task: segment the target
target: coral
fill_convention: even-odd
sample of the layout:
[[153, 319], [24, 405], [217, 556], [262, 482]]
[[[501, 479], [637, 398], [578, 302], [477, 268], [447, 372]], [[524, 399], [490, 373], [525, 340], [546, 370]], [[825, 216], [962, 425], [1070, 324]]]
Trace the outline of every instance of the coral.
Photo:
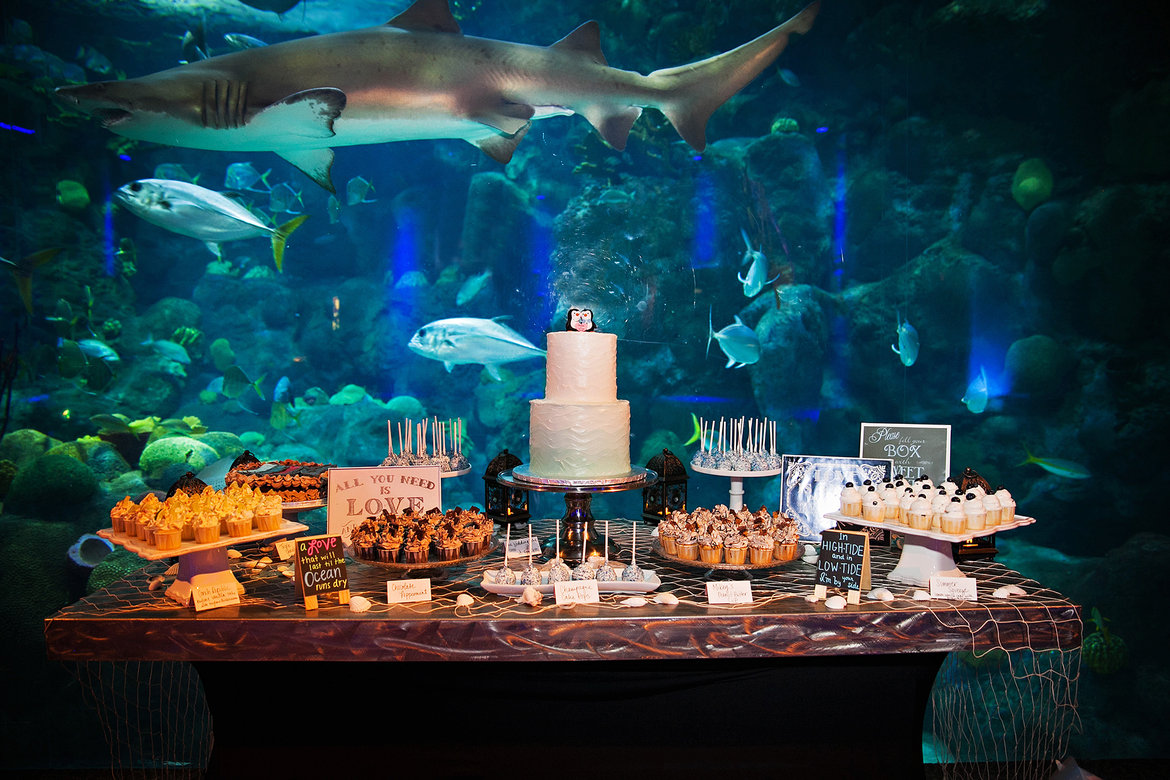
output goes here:
[[226, 338], [218, 338], [210, 344], [209, 351], [214, 365], [217, 370], [222, 372], [235, 363], [236, 356], [229, 343]]
[[12, 460], [19, 469], [62, 442], [34, 429], [26, 428], [16, 430], [6, 434], [0, 442], [0, 459]]
[[1099, 674], [1112, 674], [1125, 666], [1129, 657], [1128, 649], [1123, 639], [1115, 634], [1111, 633], [1107, 627], [1108, 620], [1102, 616], [1098, 608], [1094, 606], [1091, 620], [1098, 629], [1084, 639], [1082, 653], [1085, 662], [1088, 667]]
[[1043, 160], [1036, 158], [1031, 158], [1020, 163], [1014, 175], [1011, 187], [1012, 196], [1020, 207], [1026, 211], [1030, 211], [1051, 197], [1053, 188], [1053, 178], [1051, 172]]
[[86, 595], [90, 594], [108, 585], [129, 575], [147, 565], [149, 562], [124, 549], [119, 548], [112, 552], [93, 568], [86, 583]]
[[1011, 379], [1011, 392], [1036, 396], [1054, 396], [1065, 392], [1064, 380], [1073, 364], [1073, 360], [1067, 349], [1053, 338], [1042, 334], [1036, 334], [1018, 340], [1012, 343], [1005, 356], [1005, 367]]
[[18, 469], [14, 461], [4, 459], [0, 461], [0, 502], [2, 502], [6, 495]]
[[770, 132], [774, 134], [787, 133], [795, 133], [799, 132], [799, 125], [796, 119], [788, 117], [776, 117], [772, 123]]
[[263, 444], [266, 438], [263, 434], [256, 431], [244, 431], [239, 437], [241, 442], [245, 448], [254, 449]]
[[81, 535], [78, 539], [67, 551], [67, 556], [72, 564], [79, 568], [87, 571], [91, 570], [113, 551], [115, 546], [107, 540], [94, 534], [87, 533]]
[[10, 598], [5, 609], [5, 650], [7, 658], [44, 658], [43, 619], [72, 600], [69, 590], [69, 572], [66, 551], [77, 539], [78, 531], [71, 524], [32, 519], [8, 520], [0, 526], [0, 587], [7, 594], [19, 594], [19, 598]]
[[220, 459], [229, 457], [233, 458], [242, 453], [246, 448], [240, 437], [233, 433], [221, 431], [211, 431], [194, 437], [198, 441], [214, 449]]
[[365, 388], [354, 384], [348, 384], [328, 399], [331, 405], [350, 405], [359, 402], [367, 396]]
[[152, 441], [146, 446], [139, 460], [139, 466], [148, 479], [159, 479], [169, 467], [180, 464], [185, 466], [185, 470], [197, 472], [219, 459], [217, 452], [210, 446], [188, 436], [169, 436]]
[[49, 519], [71, 519], [70, 510], [80, 506], [89, 500], [97, 490], [98, 482], [92, 471], [77, 459], [66, 455], [45, 453], [19, 470], [12, 482], [7, 496], [6, 507], [15, 511]]
[[385, 404], [388, 414], [388, 419], [421, 419], [427, 416], [426, 409], [418, 399], [408, 395], [402, 395], [393, 398]]

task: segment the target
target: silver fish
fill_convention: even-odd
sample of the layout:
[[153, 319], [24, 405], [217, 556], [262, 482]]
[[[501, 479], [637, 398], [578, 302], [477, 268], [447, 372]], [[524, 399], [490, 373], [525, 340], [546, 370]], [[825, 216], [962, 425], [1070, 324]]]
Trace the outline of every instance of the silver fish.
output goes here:
[[456, 305], [462, 306], [475, 298], [484, 288], [490, 281], [492, 277], [492, 271], [488, 269], [480, 273], [467, 278], [461, 286], [456, 296]]
[[756, 297], [766, 285], [774, 282], [780, 278], [780, 274], [769, 280], [766, 277], [768, 266], [766, 257], [762, 251], [754, 249], [745, 231], [741, 228], [741, 233], [746, 249], [741, 265], [751, 263], [747, 275], [738, 274], [737, 279], [743, 286], [744, 295], [749, 298]]
[[709, 332], [707, 346], [707, 355], [713, 338], [717, 341], [721, 349], [728, 358], [725, 368], [738, 368], [758, 362], [761, 356], [760, 343], [758, 338], [754, 331], [743, 323], [737, 314], [733, 323], [716, 332], [714, 332], [709, 309]]
[[304, 207], [301, 192], [295, 189], [286, 181], [271, 188], [269, 192], [269, 210], [275, 213], [283, 213], [298, 214], [302, 212]]
[[467, 140], [501, 163], [507, 162], [534, 120], [574, 114], [584, 115], [610, 146], [621, 151], [644, 106], [660, 109], [691, 148], [705, 150], [707, 121], [714, 111], [768, 67], [786, 47], [791, 35], [809, 31], [820, 7], [818, 0], [781, 25], [736, 49], [701, 61], [644, 75], [609, 67], [601, 51], [599, 24], [587, 21], [557, 43], [544, 48], [464, 35], [445, 0], [419, 0], [385, 25], [294, 40], [192, 62], [140, 78], [59, 87], [55, 93], [72, 108], [92, 114], [113, 132], [133, 139], [219, 151], [274, 151], [332, 192], [333, 147], [410, 140], [449, 138]]
[[341, 211], [341, 204], [339, 199], [333, 193], [327, 198], [326, 209], [330, 224], [335, 224], [340, 221]]
[[229, 241], [269, 236], [271, 240], [274, 260], [278, 270], [282, 270], [284, 250], [288, 237], [308, 216], [303, 215], [275, 228], [266, 225], [243, 206], [219, 193], [190, 183], [170, 180], [144, 179], [126, 184], [114, 193], [117, 200], [137, 216], [167, 230], [214, 244]]
[[919, 354], [920, 344], [918, 332], [907, 320], [902, 320], [899, 312], [895, 312], [898, 323], [897, 332], [897, 343], [891, 345], [892, 350], [898, 355], [903, 365], [907, 367], [914, 365]]
[[83, 354], [88, 358], [101, 360], [109, 362], [116, 362], [120, 361], [120, 357], [114, 349], [104, 342], [96, 339], [84, 339], [77, 342]]
[[191, 360], [185, 348], [181, 345], [175, 342], [168, 340], [155, 340], [151, 335], [148, 339], [141, 342], [141, 345], [153, 349], [156, 353], [165, 358], [184, 365], [190, 364]]
[[971, 380], [961, 401], [967, 407], [969, 411], [975, 414], [980, 414], [986, 410], [989, 397], [989, 388], [985, 368], [981, 365], [979, 375]]
[[348, 180], [346, 188], [347, 204], [351, 206], [361, 203], [371, 203], [377, 200], [368, 196], [374, 191], [373, 183], [360, 176], [356, 176]]
[[[266, 181], [271, 170], [266, 171], [262, 174], [255, 168], [251, 162], [237, 162], [229, 165], [225, 172], [224, 187], [229, 190], [267, 192], [271, 190], [271, 185]], [[263, 187], [255, 187], [258, 181]]]
[[226, 44], [234, 50], [243, 50], [253, 48], [260, 48], [269, 45], [264, 41], [249, 35], [240, 33], [225, 33], [222, 37]]
[[442, 362], [449, 372], [455, 364], [482, 364], [493, 379], [500, 381], [499, 366], [511, 362], [544, 356], [546, 352], [533, 345], [518, 333], [495, 319], [469, 318], [450, 318], [431, 322], [418, 329], [407, 345], [410, 350], [424, 357]]

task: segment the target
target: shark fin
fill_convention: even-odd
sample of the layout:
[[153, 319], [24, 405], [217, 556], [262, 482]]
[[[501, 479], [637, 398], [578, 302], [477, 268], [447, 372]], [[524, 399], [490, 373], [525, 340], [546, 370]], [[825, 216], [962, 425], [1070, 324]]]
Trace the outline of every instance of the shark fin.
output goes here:
[[597, 104], [591, 106], [583, 107], [580, 112], [600, 134], [607, 144], [620, 152], [625, 149], [629, 133], [635, 121], [640, 117], [642, 109], [635, 106], [625, 106], [617, 109]]
[[386, 25], [408, 30], [432, 32], [441, 32], [462, 35], [461, 29], [452, 14], [447, 0], [417, 0], [411, 6], [388, 22]]
[[600, 30], [598, 22], [590, 20], [584, 23], [560, 40], [548, 47], [569, 52], [575, 52], [583, 55], [596, 64], [607, 66], [607, 61], [601, 49], [600, 40]]
[[484, 364], [484, 368], [492, 379], [498, 382], [503, 381], [502, 377], [499, 372], [499, 365], [495, 364]]
[[292, 150], [278, 151], [277, 154], [303, 172], [319, 185], [331, 193], [336, 194], [336, 190], [331, 180], [330, 173], [334, 158], [334, 151], [330, 148], [322, 148], [318, 149]]
[[291, 137], [302, 141], [306, 139], [328, 139], [336, 135], [332, 124], [340, 115], [346, 104], [346, 95], [342, 90], [332, 87], [317, 87], [292, 94], [266, 107], [254, 116], [248, 123], [250, 129], [280, 141]]
[[501, 101], [499, 104], [483, 112], [469, 114], [469, 118], [486, 125], [508, 136], [512, 136], [526, 130], [536, 110], [532, 105], [505, 101]]
[[517, 146], [526, 133], [530, 125], [526, 124], [521, 129], [511, 136], [491, 136], [472, 142], [489, 157], [502, 164], [506, 164], [510, 161]]

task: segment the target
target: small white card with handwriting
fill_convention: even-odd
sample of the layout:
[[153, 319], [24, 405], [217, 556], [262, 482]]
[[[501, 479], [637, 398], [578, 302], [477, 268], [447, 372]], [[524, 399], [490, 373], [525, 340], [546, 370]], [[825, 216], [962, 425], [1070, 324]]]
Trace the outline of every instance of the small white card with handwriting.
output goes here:
[[564, 581], [554, 583], [554, 590], [556, 605], [561, 606], [571, 604], [596, 603], [600, 601], [597, 580], [582, 580], [580, 581]]
[[295, 540], [287, 539], [276, 541], [274, 545], [276, 554], [281, 561], [288, 560], [294, 556], [296, 547]]
[[[529, 541], [528, 537], [516, 540], [510, 540], [507, 545], [509, 556], [527, 556], [530, 550]], [[531, 537], [531, 552], [535, 555], [541, 555], [541, 549], [539, 541], [535, 537]]]
[[432, 600], [431, 589], [431, 580], [427, 578], [416, 579], [396, 580], [387, 581], [387, 600], [388, 604], [424, 601]]
[[750, 581], [714, 581], [706, 583], [707, 596], [709, 604], [733, 604], [752, 603], [753, 599]]
[[235, 582], [228, 583], [214, 583], [192, 586], [192, 596], [196, 612], [228, 605], [239, 604], [240, 600], [238, 591]]
[[977, 601], [977, 583], [975, 578], [967, 577], [931, 576], [929, 580], [929, 591], [931, 599]]

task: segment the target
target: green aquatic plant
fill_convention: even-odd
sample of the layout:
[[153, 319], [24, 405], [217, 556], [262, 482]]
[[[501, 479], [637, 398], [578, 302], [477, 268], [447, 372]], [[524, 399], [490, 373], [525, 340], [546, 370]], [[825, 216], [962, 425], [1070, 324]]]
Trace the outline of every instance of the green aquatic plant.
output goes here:
[[1020, 207], [1027, 211], [1030, 211], [1051, 197], [1053, 189], [1053, 178], [1052, 173], [1044, 161], [1038, 158], [1031, 158], [1020, 163], [1014, 175], [1011, 187], [1012, 196]]
[[358, 402], [365, 398], [367, 394], [365, 388], [354, 384], [348, 384], [328, 399], [330, 405], [350, 405]]
[[770, 134], [778, 134], [795, 133], [799, 132], [799, 125], [796, 119], [789, 117], [776, 117], [773, 121], [770, 130]]
[[239, 269], [234, 266], [230, 261], [219, 259], [208, 262], [205, 268], [205, 274], [215, 276], [229, 276], [234, 277], [239, 275]]
[[152, 416], [132, 421], [128, 416], [118, 413], [106, 414], [91, 415], [90, 420], [98, 425], [97, 436], [108, 434], [119, 433], [150, 434], [161, 420], [157, 416]]
[[185, 326], [181, 326], [174, 329], [169, 340], [184, 347], [188, 347], [196, 343], [202, 339], [203, 332], [196, 328]]
[[1123, 639], [1110, 631], [1107, 626], [1109, 619], [1103, 617], [1098, 608], [1093, 607], [1091, 621], [1097, 629], [1083, 640], [1082, 656], [1087, 666], [1098, 674], [1111, 674], [1123, 668], [1128, 661], [1128, 649]]
[[219, 338], [212, 342], [209, 348], [213, 363], [217, 370], [221, 371], [225, 371], [235, 363], [236, 358], [235, 354], [226, 338]]
[[122, 324], [119, 320], [111, 318], [106, 320], [101, 324], [100, 329], [103, 340], [107, 342], [117, 339], [120, 335], [122, 330]]

